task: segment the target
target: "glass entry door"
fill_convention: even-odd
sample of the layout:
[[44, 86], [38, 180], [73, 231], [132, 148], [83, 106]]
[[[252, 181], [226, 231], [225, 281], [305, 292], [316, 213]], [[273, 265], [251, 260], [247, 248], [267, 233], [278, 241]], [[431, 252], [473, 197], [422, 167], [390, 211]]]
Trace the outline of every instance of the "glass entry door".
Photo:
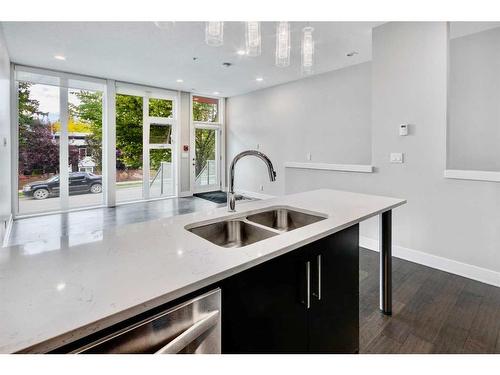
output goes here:
[[220, 189], [219, 167], [220, 153], [220, 129], [212, 127], [203, 127], [195, 126], [194, 131], [194, 145], [195, 155], [193, 159], [194, 185], [195, 192], [203, 192], [216, 190]]
[[191, 149], [194, 151], [192, 155], [191, 174], [191, 185], [195, 193], [221, 190], [222, 184], [222, 160], [221, 158], [223, 122], [223, 102], [220, 98], [192, 95], [191, 102], [192, 107], [191, 118], [191, 140], [192, 138]]

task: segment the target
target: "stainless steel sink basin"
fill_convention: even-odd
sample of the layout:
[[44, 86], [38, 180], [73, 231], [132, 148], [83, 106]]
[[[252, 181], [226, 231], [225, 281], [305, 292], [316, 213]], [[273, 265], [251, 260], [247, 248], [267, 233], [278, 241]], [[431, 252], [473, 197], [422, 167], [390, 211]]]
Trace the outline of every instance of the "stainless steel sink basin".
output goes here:
[[247, 216], [247, 220], [281, 231], [288, 231], [302, 227], [325, 219], [325, 217], [310, 214], [297, 211], [287, 208], [275, 208], [270, 210]]
[[259, 227], [237, 219], [235, 220], [228, 220], [200, 226], [188, 229], [191, 232], [219, 246], [229, 248], [234, 248], [246, 246], [261, 240], [269, 238], [279, 234]]

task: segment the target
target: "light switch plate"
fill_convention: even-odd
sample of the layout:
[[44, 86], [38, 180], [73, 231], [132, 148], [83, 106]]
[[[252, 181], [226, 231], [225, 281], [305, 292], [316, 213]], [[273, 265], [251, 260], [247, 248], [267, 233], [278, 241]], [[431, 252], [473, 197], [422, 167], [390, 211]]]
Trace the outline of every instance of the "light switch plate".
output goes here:
[[393, 163], [403, 163], [404, 161], [404, 154], [402, 153], [391, 153], [390, 156], [390, 162]]
[[399, 135], [402, 136], [407, 136], [409, 133], [409, 124], [400, 124], [399, 129]]

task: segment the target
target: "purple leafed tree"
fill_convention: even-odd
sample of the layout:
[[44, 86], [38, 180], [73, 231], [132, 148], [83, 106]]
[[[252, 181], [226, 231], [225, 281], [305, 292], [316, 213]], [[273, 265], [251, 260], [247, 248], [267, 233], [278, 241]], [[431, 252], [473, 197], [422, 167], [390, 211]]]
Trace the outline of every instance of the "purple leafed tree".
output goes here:
[[[20, 170], [26, 175], [36, 174], [59, 173], [59, 147], [58, 143], [54, 138], [49, 126], [35, 119], [31, 124], [20, 127], [19, 167]], [[78, 148], [71, 145], [69, 147], [69, 159], [68, 164], [72, 165], [75, 171], [78, 166]]]

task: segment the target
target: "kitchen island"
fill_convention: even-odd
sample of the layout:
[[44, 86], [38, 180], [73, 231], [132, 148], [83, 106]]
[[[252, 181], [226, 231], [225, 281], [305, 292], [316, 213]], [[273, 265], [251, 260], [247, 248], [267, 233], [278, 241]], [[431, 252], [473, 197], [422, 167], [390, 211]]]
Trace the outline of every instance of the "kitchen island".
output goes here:
[[[62, 237], [59, 241], [8, 247], [0, 250], [0, 352], [49, 352], [91, 335], [208, 287], [248, 273], [260, 266], [292, 254], [297, 255], [307, 246], [332, 237], [343, 232], [357, 248], [357, 223], [381, 214], [383, 226], [381, 232], [382, 310], [390, 314], [390, 238], [391, 210], [406, 202], [400, 199], [323, 189], [242, 204], [236, 207], [237, 212], [229, 213], [223, 208], [123, 226], [74, 238]], [[251, 215], [272, 207], [287, 207], [324, 216], [323, 220], [237, 248], [225, 248], [208, 241], [185, 228], [224, 219]]]

